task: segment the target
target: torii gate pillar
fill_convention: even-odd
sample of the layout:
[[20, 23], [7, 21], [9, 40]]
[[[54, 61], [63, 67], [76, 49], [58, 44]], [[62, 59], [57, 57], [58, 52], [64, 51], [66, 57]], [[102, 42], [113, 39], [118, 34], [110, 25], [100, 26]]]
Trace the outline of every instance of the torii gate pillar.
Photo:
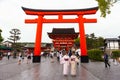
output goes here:
[[38, 17], [37, 25], [36, 38], [35, 45], [33, 58], [33, 62], [41, 62], [41, 56], [40, 58], [41, 51], [41, 47], [42, 33], [42, 27], [43, 21], [43, 17], [44, 16], [40, 15]]
[[80, 41], [81, 55], [81, 62], [88, 62], [89, 61], [87, 53], [86, 40], [84, 26], [84, 19], [82, 15], [78, 15], [79, 23], [79, 29], [80, 37]]
[[[87, 53], [86, 40], [84, 27], [84, 23], [95, 23], [98, 21], [95, 19], [89, 19], [83, 18], [84, 15], [91, 14], [95, 14], [98, 9], [98, 7], [95, 7], [86, 9], [82, 9], [66, 10], [39, 10], [26, 8], [22, 7], [22, 8], [25, 12], [26, 14], [31, 15], [36, 15], [39, 17], [36, 19], [27, 19], [26, 18], [25, 23], [37, 23], [37, 27], [36, 38], [34, 52], [33, 60], [34, 64], [36, 62], [40, 62], [41, 60], [41, 46], [42, 30], [42, 24], [45, 23], [78, 23], [79, 25], [80, 40], [81, 56], [81, 61], [82, 63], [86, 63], [89, 62], [88, 56]], [[58, 17], [58, 19], [48, 19], [42, 18], [46, 15], [57, 15]], [[66, 15], [76, 15], [79, 17], [75, 19], [64, 19], [63, 16]]]

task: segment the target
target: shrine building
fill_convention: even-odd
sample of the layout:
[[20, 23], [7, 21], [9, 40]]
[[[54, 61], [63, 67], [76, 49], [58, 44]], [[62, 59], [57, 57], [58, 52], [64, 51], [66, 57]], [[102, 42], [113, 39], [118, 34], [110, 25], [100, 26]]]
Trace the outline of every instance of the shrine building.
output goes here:
[[49, 38], [51, 38], [53, 42], [53, 45], [56, 50], [60, 50], [64, 49], [68, 51], [70, 49], [74, 46], [74, 39], [78, 38], [79, 33], [77, 32], [75, 32], [74, 28], [53, 28], [52, 32], [50, 33], [48, 33]]

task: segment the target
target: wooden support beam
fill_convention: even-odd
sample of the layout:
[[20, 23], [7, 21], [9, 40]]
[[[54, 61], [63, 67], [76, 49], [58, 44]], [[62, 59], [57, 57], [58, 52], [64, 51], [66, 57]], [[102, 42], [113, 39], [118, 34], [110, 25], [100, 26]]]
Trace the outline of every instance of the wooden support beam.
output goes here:
[[78, 23], [78, 20], [76, 19], [43, 19], [43, 23]]
[[96, 23], [97, 21], [97, 19], [88, 19], [84, 18], [84, 23]]
[[38, 19], [25, 19], [25, 23], [37, 23], [38, 21]]

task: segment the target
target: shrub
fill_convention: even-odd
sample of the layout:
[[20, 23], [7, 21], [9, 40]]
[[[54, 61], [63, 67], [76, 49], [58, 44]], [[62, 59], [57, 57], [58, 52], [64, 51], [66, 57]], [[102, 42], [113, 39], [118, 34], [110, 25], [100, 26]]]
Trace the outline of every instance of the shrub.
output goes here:
[[112, 58], [114, 59], [118, 59], [116, 58], [120, 57], [120, 50], [114, 50], [116, 51], [112, 51]]
[[93, 50], [88, 50], [88, 53], [89, 59], [97, 61], [103, 61], [102, 54], [103, 56], [103, 51], [98, 49], [91, 49]]

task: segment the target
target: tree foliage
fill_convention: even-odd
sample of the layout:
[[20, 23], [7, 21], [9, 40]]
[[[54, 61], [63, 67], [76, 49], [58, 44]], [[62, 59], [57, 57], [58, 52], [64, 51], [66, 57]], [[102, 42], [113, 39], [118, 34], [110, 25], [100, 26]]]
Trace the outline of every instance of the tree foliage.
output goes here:
[[95, 37], [94, 33], [91, 34], [87, 36], [89, 37], [86, 37], [87, 48], [90, 49], [101, 48], [99, 47], [104, 46], [104, 38], [100, 37]]
[[[87, 49], [96, 49], [102, 47], [100, 46], [104, 46], [104, 38], [102, 37], [96, 37], [94, 33], [89, 34], [91, 35], [86, 34], [86, 39]], [[79, 44], [79, 40], [81, 39], [78, 38], [76, 39], [75, 40], [75, 44]]]
[[16, 58], [16, 53], [18, 49], [20, 49], [18, 44], [17, 43], [18, 40], [20, 40], [20, 36], [19, 36], [21, 33], [19, 29], [13, 29], [10, 31], [10, 35], [11, 34], [9, 38], [8, 38], [12, 44], [12, 49], [13, 47], [14, 51], [13, 57]]
[[10, 36], [8, 39], [13, 43], [16, 43], [16, 41], [20, 40], [20, 36], [19, 35], [21, 34], [19, 29], [12, 29], [10, 32], [11, 35]]
[[1, 34], [2, 32], [1, 28], [0, 30], [0, 43], [4, 40]]
[[110, 9], [113, 5], [113, 4], [117, 2], [117, 0], [96, 0], [98, 3], [99, 8], [101, 13], [101, 17], [106, 17], [106, 15], [111, 13]]

